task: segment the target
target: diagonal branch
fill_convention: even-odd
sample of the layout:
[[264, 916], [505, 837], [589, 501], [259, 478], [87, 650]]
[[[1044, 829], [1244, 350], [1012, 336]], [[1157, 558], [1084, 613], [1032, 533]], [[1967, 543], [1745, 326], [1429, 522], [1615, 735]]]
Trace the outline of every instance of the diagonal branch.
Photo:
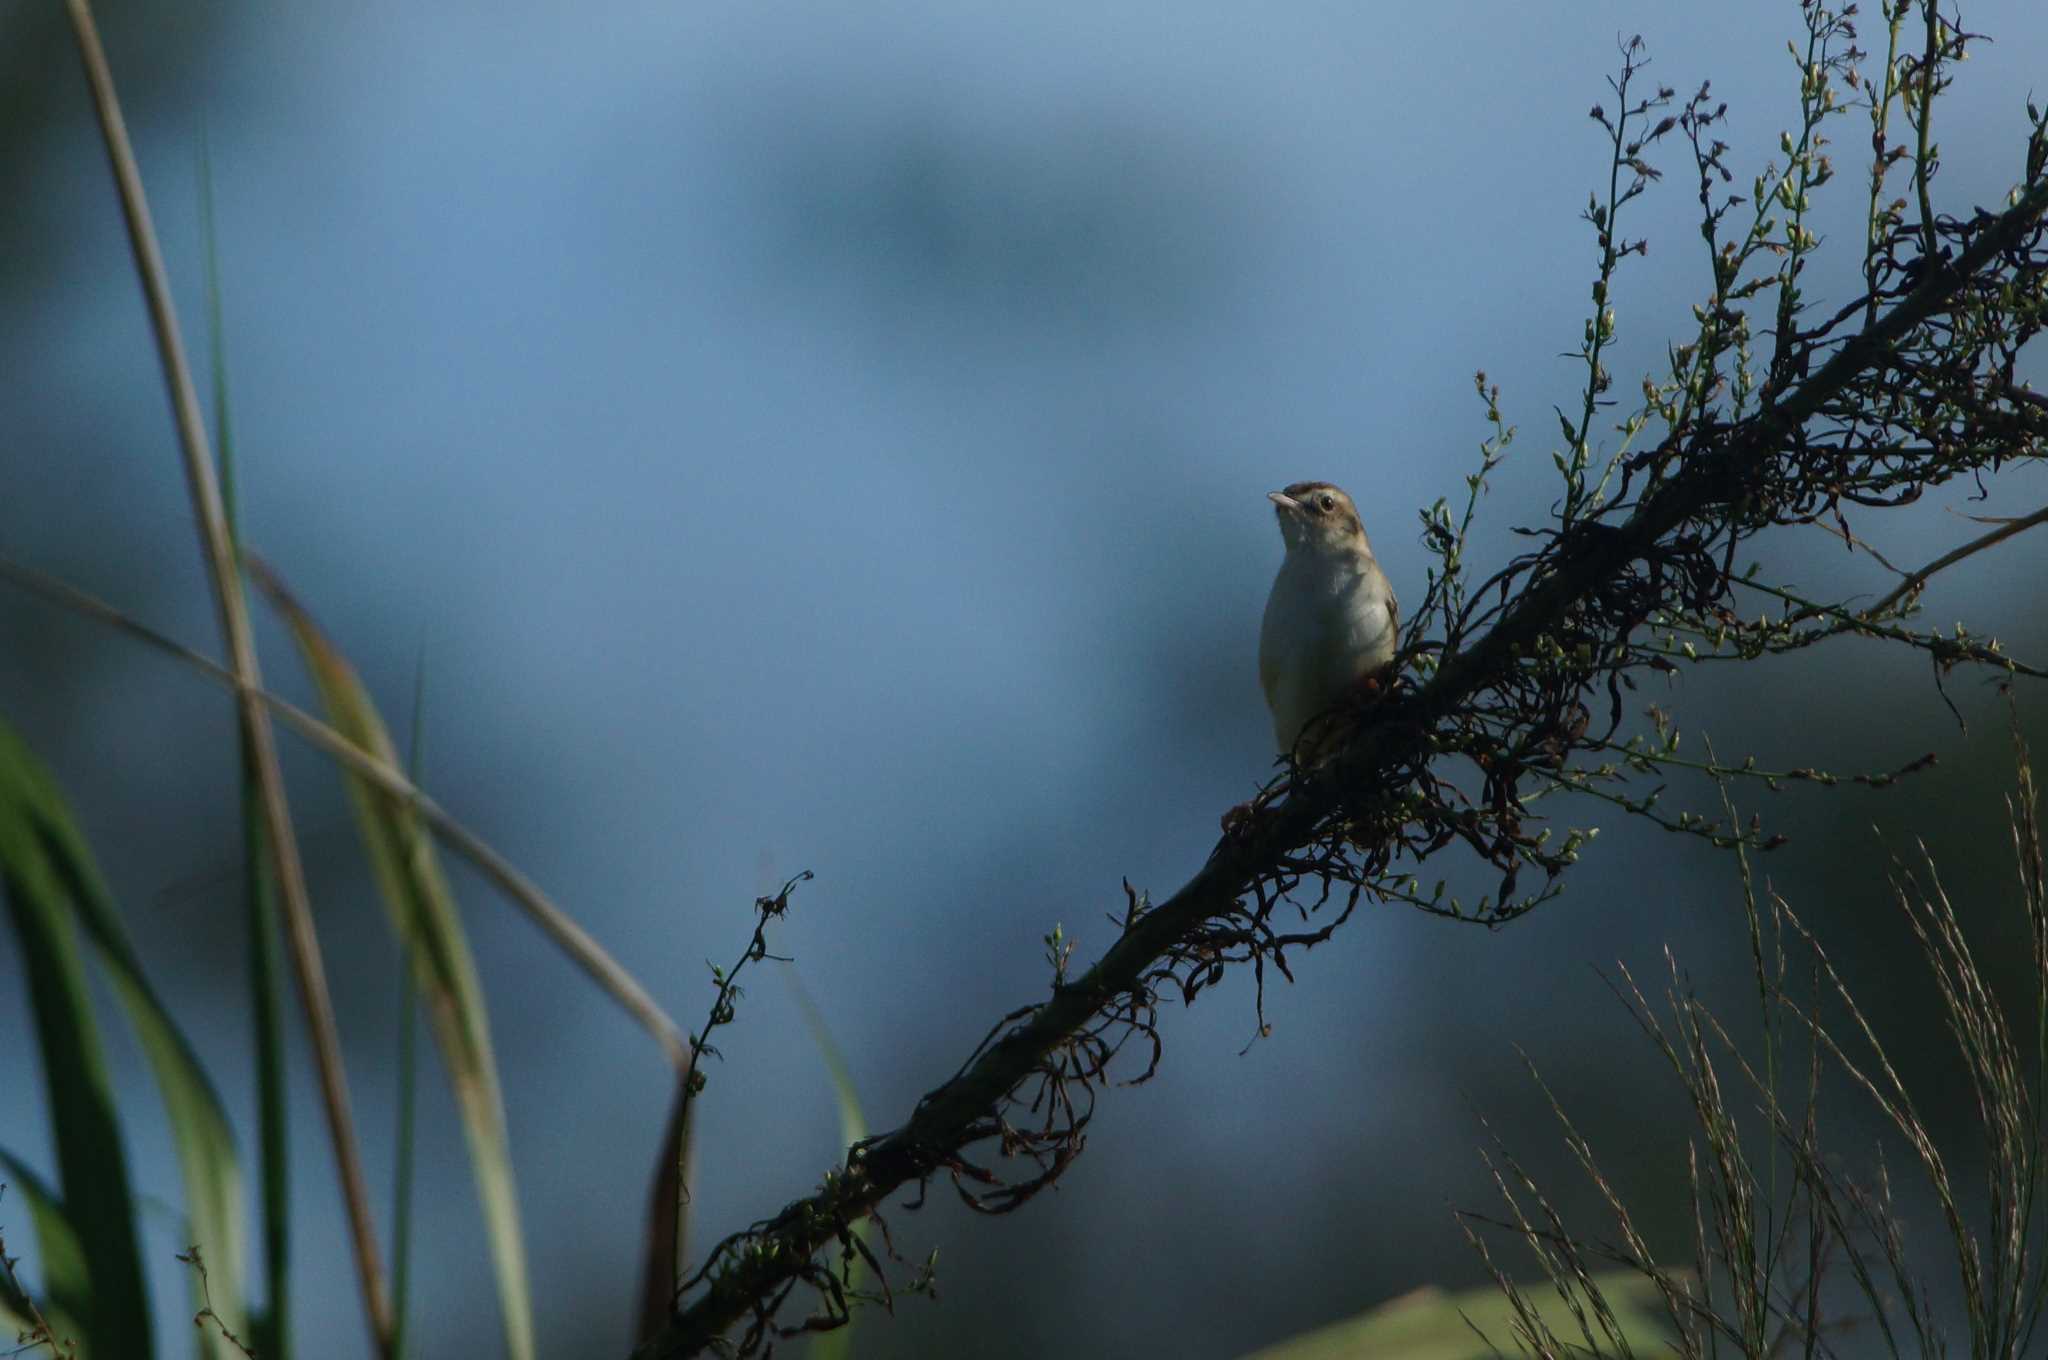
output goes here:
[[961, 1149], [1000, 1130], [993, 1115], [1005, 1097], [1098, 1016], [1140, 996], [1149, 971], [1265, 880], [1334, 816], [1346, 812], [1355, 826], [1376, 824], [1374, 813], [1393, 813], [1387, 794], [1358, 794], [1385, 786], [1385, 777], [1427, 758], [1432, 732], [1472, 699], [1511, 681], [1545, 635], [1562, 627], [1577, 606], [1659, 552], [1664, 538], [1697, 516], [1737, 513], [1806, 423], [1880, 366], [1903, 339], [1952, 303], [1967, 284], [2048, 215], [2048, 179], [2033, 183], [2007, 212], [1985, 225], [1952, 262], [1930, 258], [1918, 286], [1874, 324], [1849, 340], [1797, 387], [1691, 456], [1620, 524], [1580, 523], [1565, 531], [1549, 569], [1519, 594], [1480, 641], [1443, 659], [1426, 685], [1385, 705], [1334, 764], [1299, 775], [1284, 801], [1258, 808], [1218, 844], [1206, 865], [1171, 898], [1131, 918], [1122, 936], [1086, 974], [1020, 1014], [1022, 1022], [985, 1046], [958, 1076], [922, 1098], [906, 1125], [856, 1149], [818, 1193], [790, 1205], [749, 1234], [744, 1248], [714, 1259], [704, 1270], [705, 1290], [658, 1338], [636, 1350], [635, 1360], [688, 1356], [711, 1346], [745, 1316], [760, 1319], [812, 1268], [812, 1258], [897, 1190], [944, 1167]]

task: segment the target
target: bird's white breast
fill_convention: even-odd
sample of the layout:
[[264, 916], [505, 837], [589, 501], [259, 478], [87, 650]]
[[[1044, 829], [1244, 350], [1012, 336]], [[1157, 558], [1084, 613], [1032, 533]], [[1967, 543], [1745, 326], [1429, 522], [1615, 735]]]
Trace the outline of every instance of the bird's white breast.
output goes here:
[[1341, 565], [1311, 554], [1289, 553], [1274, 583], [1261, 625], [1260, 675], [1273, 716], [1276, 743], [1283, 752], [1292, 749], [1304, 725], [1330, 708], [1362, 677], [1387, 664], [1395, 652], [1396, 634], [1384, 575], [1369, 557]]

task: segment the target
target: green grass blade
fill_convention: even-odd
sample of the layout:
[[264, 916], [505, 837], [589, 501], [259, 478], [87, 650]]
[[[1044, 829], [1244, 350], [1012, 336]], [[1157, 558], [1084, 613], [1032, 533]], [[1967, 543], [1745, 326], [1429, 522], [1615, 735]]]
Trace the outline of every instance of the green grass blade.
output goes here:
[[[225, 1326], [240, 1333], [247, 1324], [244, 1283], [246, 1253], [240, 1166], [225, 1109], [191, 1046], [148, 981], [110, 895], [54, 781], [9, 728], [0, 723], [0, 815], [11, 887], [17, 861], [27, 867], [26, 892], [44, 895], [85, 933], [146, 1056], [165, 1106], [184, 1187], [188, 1240], [201, 1248], [207, 1261], [213, 1308]], [[77, 1222], [84, 1217], [68, 1169], [63, 1179], [66, 1206]], [[205, 1346], [216, 1355], [223, 1343], [210, 1336]], [[96, 1279], [101, 1257], [94, 1255]]]
[[[31, 1325], [30, 1316], [35, 1305], [18, 1281], [16, 1256], [6, 1246], [5, 1229], [5, 1202], [10, 1180], [0, 1178], [0, 1327], [26, 1327]], [[7, 1177], [16, 1182], [29, 1182], [36, 1191], [44, 1189], [32, 1170], [4, 1149], [0, 1147], [0, 1177]], [[39, 1198], [54, 1207], [54, 1202], [45, 1194]], [[55, 1273], [62, 1273], [66, 1265], [60, 1260]], [[47, 1265], [44, 1271], [45, 1280], [54, 1272]], [[44, 1249], [43, 1254], [47, 1262], [53, 1254]], [[40, 1235], [40, 1224], [34, 1224]]]
[[409, 947], [404, 965], [408, 973], [401, 987], [398, 1045], [398, 1095], [393, 1223], [393, 1310], [394, 1314], [393, 1355], [400, 1360], [407, 1354], [415, 1145], [416, 1137], [417, 999], [410, 975], [414, 966]]
[[252, 1348], [266, 1360], [290, 1360], [292, 1331], [290, 1324], [290, 1142], [283, 1011], [282, 944], [278, 936], [275, 876], [254, 761], [245, 741], [242, 754], [241, 819], [243, 838], [243, 894], [255, 1059], [266, 1306], [252, 1322]]
[[[530, 1291], [498, 1074], [492, 1050], [484, 998], [453, 898], [418, 810], [353, 774], [343, 776], [380, 889], [399, 935], [412, 957], [413, 973], [451, 1081], [469, 1147], [497, 1279], [507, 1351], [514, 1360], [530, 1360], [533, 1350]], [[303, 655], [333, 726], [364, 750], [393, 765], [397, 761], [388, 733], [354, 670], [283, 587], [265, 571], [255, 576], [286, 620]]]
[[[283, 1029], [282, 956], [277, 930], [276, 878], [264, 818], [256, 760], [245, 728], [240, 731], [240, 804], [243, 856], [243, 899], [256, 1072], [266, 1307], [249, 1320], [252, 1347], [267, 1360], [290, 1360], [290, 1198], [289, 1125]], [[200, 210], [212, 410], [224, 512], [229, 535], [240, 547], [237, 465], [229, 398], [210, 149], [203, 130], [200, 145]]]
[[[781, 970], [823, 1061], [834, 1090], [841, 1129], [841, 1146], [849, 1148], [867, 1137], [867, 1125], [848, 1066], [824, 1018], [791, 965]], [[846, 1326], [817, 1335], [806, 1353], [815, 1360], [844, 1360], [852, 1354], [853, 1333], [860, 1313], [854, 1309]], [[864, 1286], [868, 1272], [864, 1261], [857, 1256], [848, 1266], [844, 1285], [850, 1293]], [[872, 1241], [873, 1220], [864, 1219], [854, 1226], [854, 1233], [864, 1244]]]
[[16, 1291], [8, 1278], [0, 1275], [0, 1324], [16, 1336], [30, 1334], [36, 1325], [34, 1314], [40, 1312], [61, 1355], [61, 1344], [85, 1336], [76, 1320], [90, 1304], [92, 1294], [85, 1250], [53, 1190], [32, 1169], [4, 1150], [0, 1150], [0, 1173], [4, 1173], [7, 1187], [27, 1205], [39, 1252], [44, 1298], [33, 1302]]
[[146, 1357], [152, 1353], [148, 1300], [136, 1228], [136, 1217], [114, 1099], [74, 932], [80, 906], [71, 885], [80, 877], [59, 864], [65, 849], [49, 833], [50, 802], [40, 771], [9, 729], [0, 724], [0, 888], [20, 945], [38, 1041], [63, 1200], [44, 1189], [17, 1163], [9, 1169], [33, 1208], [46, 1255], [46, 1290], [55, 1306], [82, 1323], [79, 1336], [89, 1355]]
[[[409, 980], [416, 963], [409, 939], [402, 942], [405, 977], [401, 979], [398, 1048], [398, 1089], [393, 1221], [393, 1355], [400, 1360], [406, 1355], [411, 1250], [416, 1116], [417, 1016], [416, 993]], [[407, 774], [416, 788], [422, 779], [425, 674], [423, 657], [416, 670]]]
[[210, 151], [209, 141], [202, 129], [200, 144], [200, 208], [204, 270], [204, 292], [215, 441], [220, 473], [223, 510], [231, 539], [239, 536], [235, 459], [230, 414]]

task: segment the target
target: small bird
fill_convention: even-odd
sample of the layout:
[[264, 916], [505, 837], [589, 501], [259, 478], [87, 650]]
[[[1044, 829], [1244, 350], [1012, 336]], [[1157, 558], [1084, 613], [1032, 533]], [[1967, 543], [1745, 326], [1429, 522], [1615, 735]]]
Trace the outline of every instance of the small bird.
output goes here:
[[1274, 722], [1275, 739], [1282, 754], [1293, 754], [1305, 728], [1391, 662], [1398, 644], [1398, 601], [1373, 553], [1351, 496], [1328, 482], [1307, 480], [1268, 495], [1274, 505], [1286, 551], [1266, 605], [1260, 637], [1260, 678]]

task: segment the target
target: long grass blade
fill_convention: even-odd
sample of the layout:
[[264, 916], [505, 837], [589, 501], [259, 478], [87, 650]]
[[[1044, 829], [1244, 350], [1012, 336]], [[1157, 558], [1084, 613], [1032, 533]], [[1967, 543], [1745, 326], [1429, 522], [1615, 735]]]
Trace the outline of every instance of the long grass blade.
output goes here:
[[[401, 940], [404, 974], [401, 979], [398, 1048], [398, 1086], [393, 1217], [394, 1351], [399, 1360], [404, 1360], [407, 1339], [416, 1129], [417, 997], [411, 979], [417, 960], [409, 937]], [[416, 784], [420, 781], [423, 756], [425, 671], [423, 658], [416, 668], [408, 758], [408, 777]]]
[[[275, 866], [268, 841], [258, 760], [245, 728], [239, 735], [243, 903], [256, 1075], [263, 1261], [267, 1303], [261, 1311], [251, 1308], [250, 1335], [253, 1347], [266, 1360], [291, 1360], [289, 1122], [283, 1027], [282, 961], [276, 923]], [[222, 502], [229, 536], [239, 549], [238, 471], [228, 382], [210, 146], [203, 132], [200, 144], [200, 211], [213, 423], [220, 464]]]
[[[506, 1347], [513, 1360], [528, 1360], [532, 1353], [531, 1297], [497, 1069], [493, 1055], [483, 990], [475, 970], [457, 908], [418, 808], [351, 773], [345, 780], [376, 878], [397, 932], [412, 959], [414, 984], [418, 987], [448, 1071], [467, 1138], [497, 1278]], [[384, 725], [352, 667], [267, 568], [252, 572], [293, 633], [332, 723], [340, 733], [387, 765], [397, 757]]]
[[[413, 806], [446, 846], [468, 860], [651, 1036], [678, 1073], [688, 1068], [690, 1051], [682, 1030], [641, 985], [574, 920], [492, 846], [455, 819], [392, 764], [359, 747], [327, 723], [268, 690], [257, 689], [255, 697], [309, 743], [382, 791]], [[101, 623], [176, 660], [228, 689], [235, 689], [238, 681], [227, 668], [87, 593], [35, 569], [0, 556], [0, 577], [58, 606]], [[252, 570], [258, 569], [258, 558], [244, 554]]]
[[675, 1312], [676, 1285], [687, 1248], [688, 1204], [694, 1189], [692, 1074], [680, 1075], [660, 1144], [649, 1192], [640, 1289], [634, 1337], [636, 1346], [646, 1344], [668, 1324]]
[[239, 721], [255, 760], [292, 963], [308, 1024], [333, 1153], [349, 1218], [351, 1243], [367, 1321], [380, 1353], [389, 1354], [391, 1328], [388, 1302], [343, 1068], [340, 1042], [268, 712], [260, 699], [261, 673], [208, 438], [174, 308], [168, 276], [109, 65], [88, 0], [67, 0], [67, 9], [102, 132], [172, 408], [190, 500], [219, 619], [233, 669]]
[[[19, 1162], [9, 1168], [35, 1206], [39, 1238], [59, 1248], [45, 1284], [53, 1304], [84, 1322], [86, 1348], [99, 1354], [147, 1356], [152, 1350], [146, 1288], [119, 1119], [75, 935], [75, 901], [44, 830], [39, 782], [25, 763], [26, 754], [8, 730], [0, 726], [0, 884], [21, 951], [43, 1072], [62, 1197], [32, 1182]], [[67, 1252], [53, 1218], [67, 1225], [74, 1250]]]
[[290, 1197], [291, 1189], [290, 1124], [285, 1048], [283, 958], [276, 917], [275, 876], [252, 754], [243, 749], [241, 807], [245, 933], [254, 1047], [260, 1162], [261, 1223], [266, 1306], [251, 1322], [253, 1347], [260, 1356], [289, 1360], [292, 1352]]
[[[246, 1322], [244, 1213], [240, 1167], [226, 1113], [196, 1054], [147, 979], [112, 900], [53, 780], [8, 728], [0, 724], [0, 800], [4, 800], [10, 884], [23, 869], [23, 891], [61, 913], [66, 932], [74, 922], [91, 943], [151, 1067], [168, 1117], [184, 1186], [189, 1239], [202, 1248], [208, 1262], [213, 1307], [226, 1326], [240, 1333]], [[68, 1168], [63, 1179], [66, 1209], [81, 1213]], [[22, 847], [41, 862], [24, 862]], [[217, 1347], [218, 1339], [209, 1335], [206, 1346]]]
[[[780, 969], [823, 1061], [834, 1092], [839, 1117], [842, 1147], [851, 1148], [868, 1137], [867, 1123], [847, 1063], [823, 1015], [792, 965]], [[807, 1353], [814, 1360], [845, 1360], [851, 1356], [858, 1310], [851, 1310], [845, 1325], [817, 1335]], [[850, 1254], [844, 1263], [842, 1286], [850, 1295], [865, 1287], [868, 1270], [862, 1255]], [[862, 1243], [872, 1244], [873, 1219], [863, 1218], [852, 1230]]]

